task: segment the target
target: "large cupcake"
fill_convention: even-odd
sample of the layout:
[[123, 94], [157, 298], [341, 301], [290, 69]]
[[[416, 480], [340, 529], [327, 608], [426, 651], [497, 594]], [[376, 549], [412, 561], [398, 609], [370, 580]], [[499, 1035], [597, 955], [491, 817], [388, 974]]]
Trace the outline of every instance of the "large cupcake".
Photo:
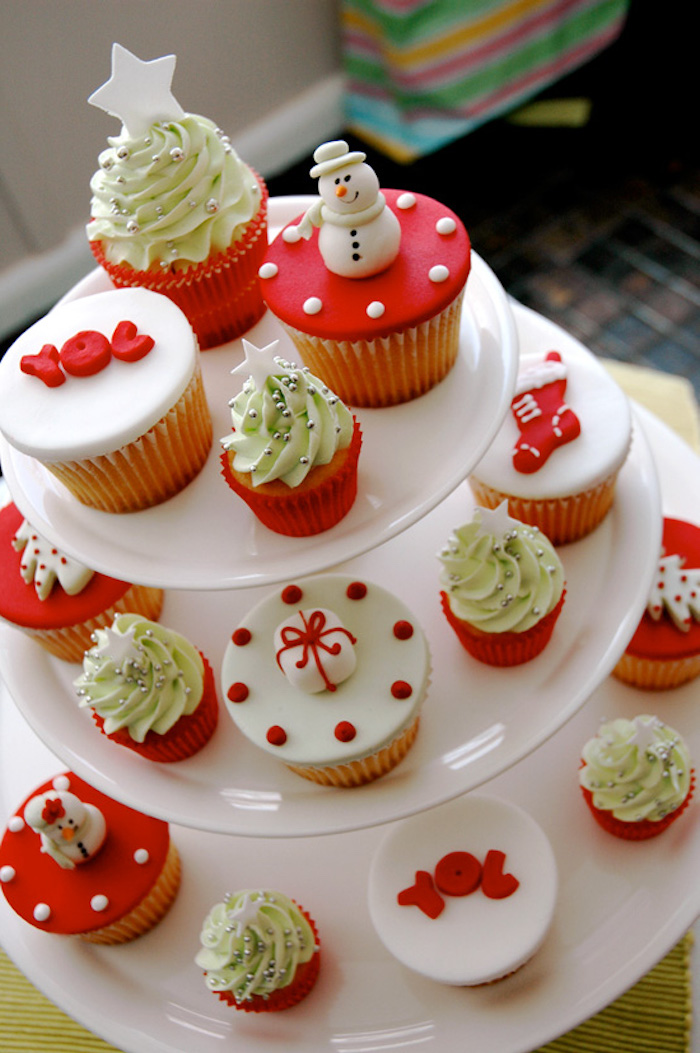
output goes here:
[[245, 361], [232, 372], [246, 376], [242, 391], [231, 400], [232, 432], [221, 440], [224, 451], [221, 458], [224, 477], [233, 491], [246, 502], [253, 513], [269, 529], [288, 536], [308, 536], [324, 531], [337, 524], [353, 506], [357, 492], [357, 468], [362, 439], [360, 426], [340, 399], [305, 367], [299, 368], [275, 354], [278, 341], [260, 350], [244, 339]]
[[132, 611], [154, 620], [160, 616], [164, 593], [160, 588], [130, 584], [93, 571], [67, 555], [47, 540], [27, 522], [13, 503], [0, 510], [0, 619], [24, 632], [50, 653], [68, 662], [80, 662], [95, 630], [111, 624], [117, 613]]
[[8, 904], [25, 922], [46, 933], [76, 936], [88, 942], [106, 945], [125, 943], [148, 932], [165, 916], [175, 899], [180, 885], [180, 859], [166, 823], [134, 810], [100, 793], [70, 771], [39, 786], [9, 820], [0, 848], [0, 883]]
[[264, 308], [256, 275], [267, 246], [267, 191], [263, 180], [239, 158], [226, 135], [208, 118], [184, 112], [169, 91], [175, 65], [175, 55], [144, 63], [118, 44], [113, 44], [111, 77], [88, 101], [123, 120], [122, 133], [109, 138], [109, 147], [99, 155], [99, 168], [91, 180], [91, 219], [86, 229], [93, 254], [117, 286], [142, 286], [170, 297], [188, 317], [203, 350], [232, 339], [251, 327], [262, 315]]
[[462, 645], [474, 658], [491, 665], [508, 666], [520, 664], [537, 656], [548, 643], [564, 603], [565, 587], [563, 566], [552, 544], [538, 528], [530, 527], [511, 518], [505, 501], [495, 510], [477, 509], [472, 521], [456, 529], [438, 555], [441, 564], [442, 606], [447, 619]]
[[81, 503], [104, 512], [121, 513], [152, 507], [175, 495], [191, 482], [203, 467], [212, 444], [212, 423], [202, 381], [200, 358], [192, 329], [184, 314], [169, 299], [144, 289], [126, 289], [104, 292], [59, 304], [18, 338], [0, 361], [0, 430], [12, 447], [42, 463]]
[[203, 923], [200, 939], [202, 945], [194, 960], [204, 970], [205, 984], [220, 999], [236, 1009], [248, 1012], [272, 1012], [290, 1008], [308, 995], [316, 981], [320, 966], [320, 950], [315, 923], [304, 909], [283, 893], [269, 890], [244, 890], [227, 896], [212, 907]]
[[685, 521], [667, 517], [663, 524], [662, 551], [644, 614], [623, 655], [612, 672], [617, 678], [639, 688], [650, 689], [667, 689], [686, 683], [700, 675], [700, 527]]
[[350, 151], [343, 140], [323, 144], [315, 151], [311, 177], [318, 178], [319, 198], [301, 218], [285, 227], [270, 246], [260, 273], [263, 296], [272, 313], [282, 322], [310, 370], [352, 406], [385, 406], [407, 401], [425, 393], [449, 373], [458, 355], [462, 298], [470, 267], [470, 242], [463, 223], [448, 207], [423, 195], [390, 190], [380, 191], [377, 178], [361, 151]]
[[655, 716], [641, 715], [631, 720], [622, 717], [602, 723], [598, 733], [584, 745], [579, 779], [584, 798], [598, 824], [609, 833], [626, 840], [644, 840], [661, 834], [680, 816], [690, 802], [694, 789], [694, 775], [687, 745], [680, 734]]
[[90, 708], [96, 724], [109, 739], [153, 761], [172, 762], [184, 759], [199, 751], [214, 733], [218, 718], [218, 703], [213, 673], [205, 657], [185, 637], [173, 630], [134, 614], [127, 613], [116, 616], [111, 627], [96, 630], [93, 646], [84, 654], [83, 673], [74, 681], [81, 706]]

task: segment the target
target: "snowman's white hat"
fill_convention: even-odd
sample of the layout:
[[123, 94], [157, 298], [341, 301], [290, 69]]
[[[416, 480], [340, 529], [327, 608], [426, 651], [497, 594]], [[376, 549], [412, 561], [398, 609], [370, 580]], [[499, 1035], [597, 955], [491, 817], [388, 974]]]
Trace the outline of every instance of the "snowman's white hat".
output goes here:
[[310, 177], [318, 178], [346, 165], [364, 162], [366, 158], [366, 154], [360, 151], [350, 151], [347, 142], [339, 139], [321, 144], [314, 152], [314, 159], [317, 163], [310, 170]]

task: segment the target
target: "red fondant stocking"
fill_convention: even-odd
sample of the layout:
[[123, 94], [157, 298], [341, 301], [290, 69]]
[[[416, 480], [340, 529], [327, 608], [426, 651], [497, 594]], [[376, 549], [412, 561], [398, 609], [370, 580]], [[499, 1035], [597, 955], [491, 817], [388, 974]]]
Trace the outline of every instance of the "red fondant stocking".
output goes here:
[[525, 474], [533, 473], [543, 466], [556, 448], [573, 440], [580, 434], [580, 423], [576, 415], [564, 401], [566, 386], [566, 371], [558, 352], [550, 351], [539, 368], [528, 372], [521, 380], [521, 386], [511, 403], [511, 410], [521, 433], [513, 452], [513, 464], [516, 470]]

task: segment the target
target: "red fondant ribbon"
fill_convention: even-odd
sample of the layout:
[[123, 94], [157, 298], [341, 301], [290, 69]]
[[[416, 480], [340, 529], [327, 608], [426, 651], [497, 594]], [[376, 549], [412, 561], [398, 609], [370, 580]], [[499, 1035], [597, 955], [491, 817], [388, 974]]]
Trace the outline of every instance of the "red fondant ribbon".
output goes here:
[[302, 647], [302, 656], [296, 663], [297, 668], [302, 669], [307, 665], [310, 653], [322, 678], [328, 691], [336, 691], [336, 686], [329, 679], [323, 666], [321, 650], [334, 656], [340, 653], [342, 645], [339, 641], [332, 644], [325, 643], [322, 638], [334, 633], [344, 633], [353, 645], [357, 640], [348, 630], [341, 626], [326, 627], [326, 616], [321, 610], [313, 610], [307, 620], [304, 611], [299, 612], [304, 628], [293, 626], [284, 626], [279, 633], [284, 645], [275, 653], [278, 666], [282, 669], [280, 658], [282, 654], [291, 649]]

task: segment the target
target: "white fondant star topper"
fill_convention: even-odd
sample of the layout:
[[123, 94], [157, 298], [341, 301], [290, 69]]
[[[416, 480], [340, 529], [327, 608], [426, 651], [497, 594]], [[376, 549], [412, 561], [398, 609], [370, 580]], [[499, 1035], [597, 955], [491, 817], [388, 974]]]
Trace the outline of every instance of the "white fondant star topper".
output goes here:
[[507, 533], [521, 525], [520, 523], [508, 514], [508, 500], [504, 500], [494, 509], [482, 507], [478, 508], [479, 516], [479, 528], [477, 536], [491, 535], [501, 538]]
[[245, 354], [244, 360], [231, 370], [231, 375], [242, 375], [245, 379], [252, 378], [257, 390], [262, 390], [268, 377], [275, 368], [274, 360], [280, 340], [275, 340], [261, 349], [244, 338], [242, 342]]
[[89, 103], [120, 119], [128, 135], [134, 139], [142, 135], [157, 121], [179, 120], [185, 116], [185, 112], [171, 93], [171, 85], [176, 63], [176, 55], [168, 55], [149, 61], [142, 61], [118, 43], [114, 43], [112, 49], [112, 70], [110, 78], [87, 99]]
[[240, 936], [246, 928], [258, 921], [259, 911], [265, 900], [265, 896], [262, 892], [257, 894], [258, 898], [253, 900], [250, 893], [246, 893], [239, 905], [228, 913], [228, 918], [236, 927], [236, 935]]
[[131, 661], [138, 663], [139, 659], [139, 645], [135, 637], [135, 625], [131, 625], [124, 633], [115, 632], [111, 627], [104, 628], [104, 640], [94, 648], [94, 652], [101, 657], [111, 658], [118, 670], [123, 670], [125, 663]]

